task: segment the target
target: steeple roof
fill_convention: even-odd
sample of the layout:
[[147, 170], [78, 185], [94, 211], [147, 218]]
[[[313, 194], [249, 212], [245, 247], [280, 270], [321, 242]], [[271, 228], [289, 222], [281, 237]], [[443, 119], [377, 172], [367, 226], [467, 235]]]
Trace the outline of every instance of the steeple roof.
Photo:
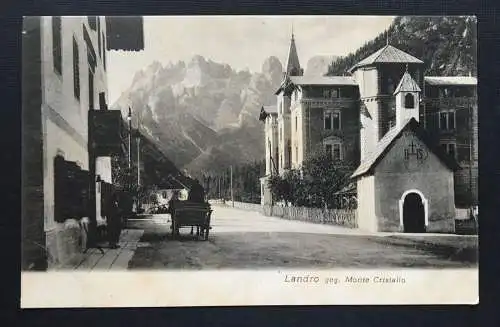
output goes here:
[[291, 41], [287, 60], [286, 71], [290, 76], [293, 76], [300, 75], [300, 65], [296, 47], [295, 43], [294, 34], [292, 33]]
[[399, 63], [422, 64], [423, 61], [393, 46], [388, 44], [382, 48], [359, 62], [351, 68], [350, 67], [349, 72], [353, 72], [355, 70], [360, 67], [366, 66], [378, 63]]
[[417, 83], [415, 81], [408, 72], [409, 71], [406, 71], [400, 81], [394, 93], [395, 94], [396, 94], [400, 92], [421, 92], [421, 90]]

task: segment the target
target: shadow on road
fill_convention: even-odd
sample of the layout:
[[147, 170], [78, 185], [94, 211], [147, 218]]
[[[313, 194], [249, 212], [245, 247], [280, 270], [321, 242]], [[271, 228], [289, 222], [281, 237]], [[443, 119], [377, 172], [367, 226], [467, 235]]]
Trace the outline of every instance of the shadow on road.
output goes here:
[[464, 268], [477, 267], [478, 254], [477, 245], [474, 240], [457, 245], [442, 244], [436, 240], [429, 242], [386, 236], [342, 235], [287, 232], [231, 232], [210, 234], [208, 241], [196, 240], [196, 236], [190, 235], [190, 228], [181, 230], [181, 235], [176, 239], [172, 238], [169, 224], [145, 231], [140, 242], [149, 243], [151, 246], [138, 248], [129, 264], [129, 269], [261, 269], [294, 268], [319, 269], [326, 268], [356, 268], [363, 269], [386, 268]]

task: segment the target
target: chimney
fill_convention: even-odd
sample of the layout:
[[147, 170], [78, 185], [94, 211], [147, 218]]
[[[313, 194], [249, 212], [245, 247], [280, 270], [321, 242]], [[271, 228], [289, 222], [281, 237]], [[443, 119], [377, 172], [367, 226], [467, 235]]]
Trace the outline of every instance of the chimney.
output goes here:
[[107, 105], [105, 96], [105, 92], [100, 92], [99, 95], [99, 104], [100, 110], [108, 110], [108, 106]]

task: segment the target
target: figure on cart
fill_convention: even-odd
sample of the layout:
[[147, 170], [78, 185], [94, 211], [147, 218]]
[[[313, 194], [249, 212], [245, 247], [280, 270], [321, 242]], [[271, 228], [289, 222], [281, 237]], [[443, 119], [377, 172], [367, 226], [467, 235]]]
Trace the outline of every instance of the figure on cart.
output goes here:
[[178, 201], [178, 195], [173, 195], [171, 200], [169, 202], [169, 209], [172, 219], [172, 233], [174, 237], [179, 235], [179, 229], [182, 227], [191, 227], [191, 235], [194, 235], [194, 227], [196, 227], [196, 237], [204, 236], [205, 241], [208, 237], [210, 226], [210, 217], [212, 211], [209, 204], [205, 202], [205, 191], [202, 185], [195, 179], [190, 188], [187, 201]]

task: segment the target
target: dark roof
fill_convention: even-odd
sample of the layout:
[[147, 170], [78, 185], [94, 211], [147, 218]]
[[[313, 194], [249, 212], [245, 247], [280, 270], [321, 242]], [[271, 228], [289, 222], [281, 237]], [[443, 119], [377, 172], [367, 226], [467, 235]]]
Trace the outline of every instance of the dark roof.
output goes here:
[[376, 147], [363, 161], [352, 175], [351, 178], [359, 177], [364, 175], [373, 173], [373, 170], [389, 151], [405, 130], [409, 130], [413, 132], [450, 170], [456, 170], [460, 168], [455, 160], [451, 158], [439, 147], [431, 140], [424, 128], [412, 117], [402, 128], [393, 128], [379, 141]]
[[353, 72], [355, 70], [360, 67], [366, 66], [378, 63], [402, 63], [419, 64], [423, 64], [423, 61], [391, 45], [387, 45], [377, 51], [359, 62], [351, 68], [350, 67], [349, 72]]
[[276, 105], [272, 105], [270, 106], [263, 106], [265, 112], [269, 114], [276, 114], [278, 113], [277, 108], [277, 106]]
[[107, 49], [108, 50], [140, 51], [144, 49], [144, 31], [143, 16], [108, 16], [106, 19]]
[[285, 77], [277, 91], [274, 93], [277, 95], [285, 89], [292, 87], [311, 85], [322, 86], [330, 86], [334, 85], [343, 86], [358, 86], [358, 83], [352, 77], [346, 76], [285, 76]]
[[459, 86], [469, 86], [467, 85], [473, 86], [477, 85], [477, 78], [469, 76], [427, 76], [423, 78], [427, 84], [439, 86], [439, 85], [448, 86], [456, 85]]
[[296, 85], [341, 85], [358, 86], [357, 82], [351, 77], [343, 76], [291, 76], [290, 78], [292, 82]]
[[395, 94], [396, 94], [400, 92], [421, 92], [421, 90], [417, 83], [415, 81], [408, 72], [409, 71], [406, 71], [400, 81], [394, 93]]
[[294, 38], [293, 33], [292, 35], [289, 52], [288, 54], [286, 72], [290, 73], [291, 72], [295, 69], [300, 69], [300, 65], [296, 47]]

